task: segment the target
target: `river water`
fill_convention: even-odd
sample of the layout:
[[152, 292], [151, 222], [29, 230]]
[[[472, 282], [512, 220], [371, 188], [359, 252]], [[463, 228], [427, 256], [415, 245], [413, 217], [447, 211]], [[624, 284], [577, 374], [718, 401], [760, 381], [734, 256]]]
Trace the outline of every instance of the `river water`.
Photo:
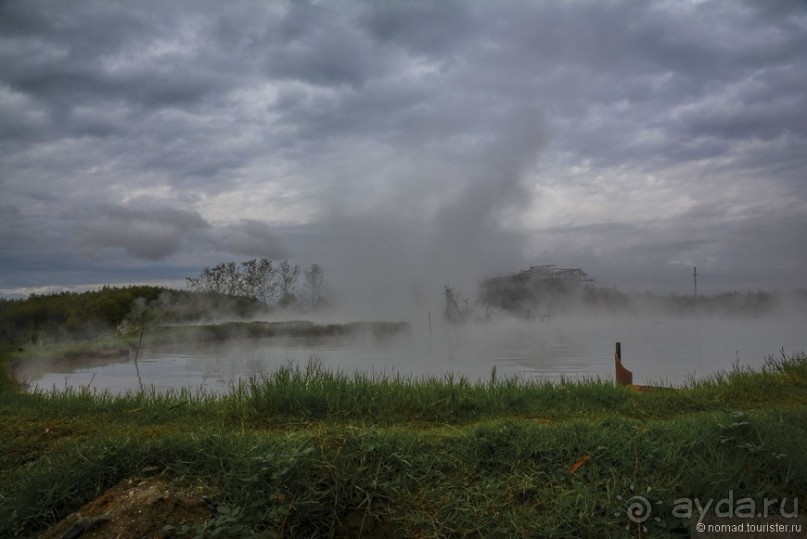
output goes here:
[[222, 392], [239, 380], [260, 372], [267, 373], [291, 362], [303, 367], [313, 358], [327, 369], [349, 373], [358, 371], [379, 376], [442, 376], [449, 372], [472, 380], [488, 380], [495, 365], [497, 377], [516, 376], [526, 379], [613, 379], [615, 342], [621, 342], [623, 364], [634, 373], [634, 383], [654, 385], [679, 385], [691, 378], [701, 379], [715, 372], [731, 370], [734, 365], [759, 368], [769, 356], [780, 357], [782, 348], [788, 356], [807, 350], [807, 323], [798, 317], [727, 318], [615, 317], [604, 316], [584, 318], [554, 318], [549, 321], [517, 321], [469, 324], [458, 326], [413, 324], [411, 334], [399, 336], [384, 344], [368, 339], [322, 341], [264, 339], [203, 346], [186, 344], [139, 350], [137, 363], [132, 357], [87, 365], [53, 366], [19, 375], [31, 388], [44, 390], [88, 387], [95, 390], [121, 393], [142, 388], [162, 392], [186, 387], [193, 391]]

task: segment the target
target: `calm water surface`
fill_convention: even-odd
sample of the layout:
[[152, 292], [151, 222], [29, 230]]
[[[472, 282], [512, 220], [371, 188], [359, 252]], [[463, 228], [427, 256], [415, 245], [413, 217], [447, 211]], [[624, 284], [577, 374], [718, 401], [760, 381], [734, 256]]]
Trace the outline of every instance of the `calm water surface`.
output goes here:
[[257, 373], [267, 373], [291, 362], [304, 366], [313, 357], [326, 368], [351, 373], [357, 371], [384, 376], [441, 376], [450, 372], [473, 380], [488, 379], [494, 366], [499, 377], [512, 375], [544, 379], [613, 378], [614, 342], [622, 342], [623, 363], [634, 372], [634, 382], [641, 384], [681, 384], [691, 377], [702, 378], [714, 372], [731, 369], [733, 364], [759, 368], [770, 354], [779, 357], [782, 347], [788, 355], [807, 350], [807, 328], [805, 321], [788, 318], [724, 319], [704, 317], [695, 319], [598, 317], [585, 319], [554, 319], [548, 322], [475, 323], [460, 327], [443, 326], [434, 327], [430, 338], [428, 326], [413, 325], [411, 335], [398, 337], [391, 343], [382, 344], [366, 339], [318, 343], [302, 340], [258, 340], [208, 346], [170, 346], [141, 350], [137, 363], [131, 358], [76, 368], [21, 374], [31, 388], [53, 389], [88, 387], [118, 393], [144, 388], [161, 392], [182, 388], [221, 393], [236, 381]]

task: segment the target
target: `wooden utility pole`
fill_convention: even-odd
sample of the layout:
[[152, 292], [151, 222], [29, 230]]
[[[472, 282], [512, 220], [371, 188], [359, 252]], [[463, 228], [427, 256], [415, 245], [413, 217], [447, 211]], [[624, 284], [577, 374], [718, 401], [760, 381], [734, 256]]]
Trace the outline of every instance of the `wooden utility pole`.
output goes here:
[[696, 302], [698, 297], [697, 280], [698, 275], [696, 267], [693, 267], [694, 288], [694, 295]]

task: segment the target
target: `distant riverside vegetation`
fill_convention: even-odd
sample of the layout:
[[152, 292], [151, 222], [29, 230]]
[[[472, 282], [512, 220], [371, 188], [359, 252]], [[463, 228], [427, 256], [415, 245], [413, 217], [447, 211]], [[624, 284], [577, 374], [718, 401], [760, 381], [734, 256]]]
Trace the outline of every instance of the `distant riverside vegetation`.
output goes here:
[[[99, 290], [84, 292], [64, 292], [45, 295], [33, 295], [26, 299], [0, 299], [0, 346], [16, 346], [28, 343], [49, 342], [54, 343], [95, 338], [104, 333], [116, 333], [123, 328], [141, 325], [146, 318], [150, 325], [192, 323], [206, 323], [224, 320], [256, 319], [288, 307], [291, 318], [306, 313], [300, 306], [270, 304], [254, 297], [211, 291], [180, 290], [153, 286], [105, 287]], [[777, 294], [766, 292], [733, 292], [698, 297], [679, 295], [662, 296], [653, 294], [630, 295], [604, 288], [587, 287], [568, 299], [559, 294], [551, 298], [551, 309], [556, 312], [579, 312], [587, 309], [629, 313], [651, 308], [673, 315], [686, 315], [696, 312], [745, 316], [761, 316], [775, 308], [782, 298]], [[807, 306], [807, 292], [796, 293], [797, 305]]]
[[255, 299], [210, 292], [194, 292], [149, 286], [130, 286], [126, 287], [105, 287], [100, 290], [79, 293], [65, 292], [46, 295], [35, 295], [23, 300], [0, 300], [0, 343], [12, 346], [43, 341], [52, 342], [91, 339], [105, 332], [116, 332], [118, 328], [128, 323], [138, 324], [143, 316], [148, 316], [150, 322], [163, 324], [200, 322], [214, 316], [220, 317], [247, 318], [266, 313], [266, 305]]
[[[152, 286], [103, 287], [99, 290], [79, 293], [67, 292], [31, 296], [23, 300], [0, 299], [0, 345], [14, 346], [26, 343], [58, 343], [64, 341], [97, 339], [100, 335], [117, 332], [134, 326], [191, 323], [258, 318], [281, 308], [295, 314], [325, 307], [329, 304], [329, 293], [324, 268], [317, 263], [304, 270], [285, 261], [277, 263], [264, 258], [240, 262], [223, 262], [211, 268], [204, 268], [197, 277], [187, 277], [188, 291]], [[296, 283], [302, 274], [303, 280], [301, 291]]]

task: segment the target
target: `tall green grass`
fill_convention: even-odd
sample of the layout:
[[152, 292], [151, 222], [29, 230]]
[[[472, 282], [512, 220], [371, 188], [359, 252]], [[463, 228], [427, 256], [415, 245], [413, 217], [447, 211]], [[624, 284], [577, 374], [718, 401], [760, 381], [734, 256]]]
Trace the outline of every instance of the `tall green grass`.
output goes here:
[[637, 392], [599, 380], [554, 383], [495, 377], [475, 383], [451, 374], [440, 378], [384, 377], [328, 371], [315, 362], [302, 366], [292, 364], [234, 385], [224, 397], [186, 391], [166, 395], [145, 391], [118, 396], [84, 390], [27, 394], [6, 390], [0, 394], [0, 536], [30, 536], [125, 478], [155, 471], [178, 483], [204, 480], [218, 508], [207, 524], [195, 529], [174, 528], [170, 533], [209, 536], [400, 536], [404, 537], [493, 536], [620, 537], [636, 533], [625, 513], [625, 499], [638, 492], [652, 501], [655, 513], [642, 537], [686, 536], [692, 521], [671, 515], [670, 502], [676, 498], [723, 499], [729, 492], [753, 498], [801, 496], [807, 489], [807, 461], [801, 448], [807, 436], [807, 355], [771, 359], [759, 372], [738, 368], [671, 390]]
[[404, 422], [441, 423], [460, 423], [505, 416], [542, 417], [547, 419], [590, 418], [616, 413], [643, 418], [717, 409], [727, 406], [769, 403], [773, 399], [804, 398], [807, 381], [807, 357], [803, 354], [791, 358], [769, 359], [760, 372], [736, 367], [728, 373], [718, 373], [702, 381], [692, 381], [683, 387], [673, 390], [650, 391], [640, 394], [628, 388], [616, 387], [609, 381], [593, 379], [580, 382], [527, 380], [516, 378], [496, 378], [494, 370], [489, 381], [471, 382], [464, 377], [448, 374], [440, 378], [429, 377], [375, 376], [359, 372], [350, 374], [323, 369], [317, 361], [311, 361], [305, 367], [290, 363], [269, 374], [257, 375], [233, 385], [230, 393], [221, 403], [232, 412], [245, 416], [252, 422], [268, 425], [287, 419], [306, 421], [349, 420], [375, 424], [394, 424]]

